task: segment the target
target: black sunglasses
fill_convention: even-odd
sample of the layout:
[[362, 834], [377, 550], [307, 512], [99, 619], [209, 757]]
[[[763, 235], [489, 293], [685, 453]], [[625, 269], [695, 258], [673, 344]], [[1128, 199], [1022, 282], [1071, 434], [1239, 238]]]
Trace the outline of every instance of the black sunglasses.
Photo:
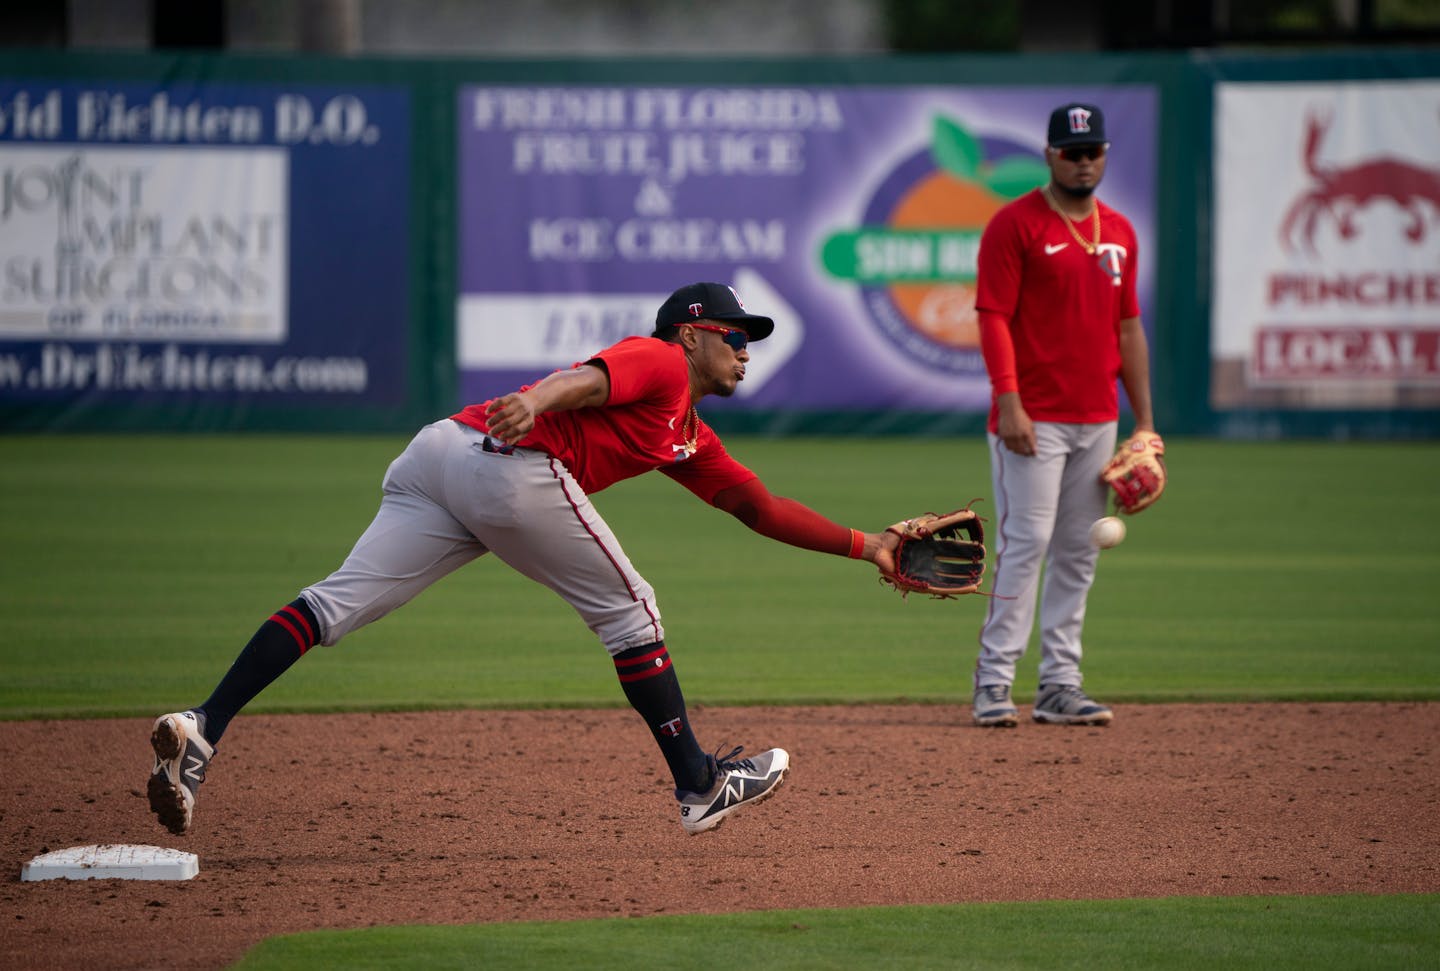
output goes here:
[[1074, 146], [1057, 149], [1059, 156], [1067, 162], [1077, 162], [1082, 159], [1095, 160], [1105, 157], [1108, 146], [1107, 142], [1095, 144]]
[[723, 341], [737, 353], [745, 349], [748, 343], [748, 334], [743, 330], [714, 325], [694, 323], [689, 325], [698, 329], [717, 333], [721, 335]]

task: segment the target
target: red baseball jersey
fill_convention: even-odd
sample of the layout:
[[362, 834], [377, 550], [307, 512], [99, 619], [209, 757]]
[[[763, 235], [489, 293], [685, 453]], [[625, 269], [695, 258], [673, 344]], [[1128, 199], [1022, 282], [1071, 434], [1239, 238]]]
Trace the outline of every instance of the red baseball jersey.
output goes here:
[[[976, 309], [981, 316], [982, 349], [996, 394], [1018, 389], [1023, 407], [1033, 420], [1072, 423], [1097, 423], [1118, 418], [1117, 378], [1120, 372], [1119, 321], [1140, 315], [1136, 287], [1138, 252], [1135, 231], [1124, 216], [1095, 199], [1100, 215], [1100, 243], [1097, 253], [1088, 254], [1065, 225], [1066, 219], [1052, 209], [1038, 188], [1006, 205], [987, 223], [979, 249]], [[1083, 239], [1092, 240], [1093, 226], [1089, 218], [1072, 224]], [[1016, 387], [1005, 387], [1001, 376], [1013, 356]], [[985, 315], [997, 315], [1008, 327], [986, 327]], [[998, 410], [992, 402], [988, 428], [996, 431]], [[1008, 337], [1014, 355], [1002, 345]]]
[[[602, 361], [609, 375], [610, 391], [606, 406], [543, 413], [519, 446], [543, 451], [561, 460], [588, 494], [596, 493], [615, 483], [658, 468], [709, 504], [717, 492], [757, 477], [727, 453], [718, 435], [691, 410], [688, 370], [682, 346], [648, 337], [630, 337], [573, 366]], [[486, 403], [468, 406], [452, 418], [479, 430], [487, 431]]]

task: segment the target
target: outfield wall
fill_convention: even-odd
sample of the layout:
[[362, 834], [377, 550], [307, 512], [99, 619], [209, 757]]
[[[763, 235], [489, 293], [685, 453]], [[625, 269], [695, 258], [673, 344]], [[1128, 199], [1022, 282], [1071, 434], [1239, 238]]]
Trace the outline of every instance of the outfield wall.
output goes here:
[[1170, 434], [1362, 437], [1434, 436], [1440, 423], [1440, 55], [1426, 50], [1237, 57], [1195, 54], [692, 61], [481, 61], [6, 52], [0, 63], [0, 428], [15, 430], [261, 429], [398, 432], [567, 364], [622, 335], [646, 332], [661, 297], [696, 278], [733, 282], [751, 307], [777, 317], [777, 335], [755, 348], [749, 377], [734, 400], [707, 402], [707, 418], [721, 430], [827, 434], [977, 433], [989, 396], [973, 322], [974, 250], [988, 214], [1043, 180], [1043, 126], [1050, 107], [1076, 97], [1106, 107], [1112, 148], [1102, 195], [1136, 224], [1142, 309], [1151, 334], [1158, 424]]

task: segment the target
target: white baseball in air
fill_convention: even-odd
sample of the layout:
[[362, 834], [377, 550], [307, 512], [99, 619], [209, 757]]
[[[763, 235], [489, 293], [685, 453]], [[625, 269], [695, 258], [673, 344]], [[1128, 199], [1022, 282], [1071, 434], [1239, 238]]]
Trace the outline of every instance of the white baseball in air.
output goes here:
[[1095, 521], [1090, 528], [1089, 537], [1093, 546], [1100, 549], [1107, 549], [1116, 546], [1122, 542], [1126, 535], [1126, 526], [1119, 518], [1112, 516], [1106, 516]]

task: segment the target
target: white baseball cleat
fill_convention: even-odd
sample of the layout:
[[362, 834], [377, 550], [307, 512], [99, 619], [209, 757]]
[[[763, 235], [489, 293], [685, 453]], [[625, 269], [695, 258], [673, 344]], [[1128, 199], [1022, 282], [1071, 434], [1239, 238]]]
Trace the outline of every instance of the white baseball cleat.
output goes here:
[[1064, 685], [1041, 685], [1032, 710], [1033, 721], [1044, 723], [1076, 725], [1108, 725], [1112, 719], [1111, 709], [1087, 696], [1078, 686]]
[[152, 729], [151, 744], [155, 754], [155, 764], [147, 787], [151, 810], [172, 834], [183, 835], [190, 828], [198, 785], [204, 781], [206, 769], [215, 751], [203, 736], [203, 716], [193, 710], [159, 716]]
[[676, 790], [676, 797], [680, 804], [680, 820], [687, 833], [694, 834], [715, 829], [742, 806], [762, 801], [774, 793], [781, 784], [789, 765], [789, 754], [781, 748], [770, 749], [752, 758], [737, 758], [744, 749], [737, 747], [724, 757], [706, 756], [713, 764], [714, 781], [708, 792], [698, 793]]
[[972, 719], [977, 726], [1015, 728], [1018, 724], [1018, 711], [1011, 698], [1011, 687], [1007, 684], [994, 684], [976, 687], [972, 701]]

